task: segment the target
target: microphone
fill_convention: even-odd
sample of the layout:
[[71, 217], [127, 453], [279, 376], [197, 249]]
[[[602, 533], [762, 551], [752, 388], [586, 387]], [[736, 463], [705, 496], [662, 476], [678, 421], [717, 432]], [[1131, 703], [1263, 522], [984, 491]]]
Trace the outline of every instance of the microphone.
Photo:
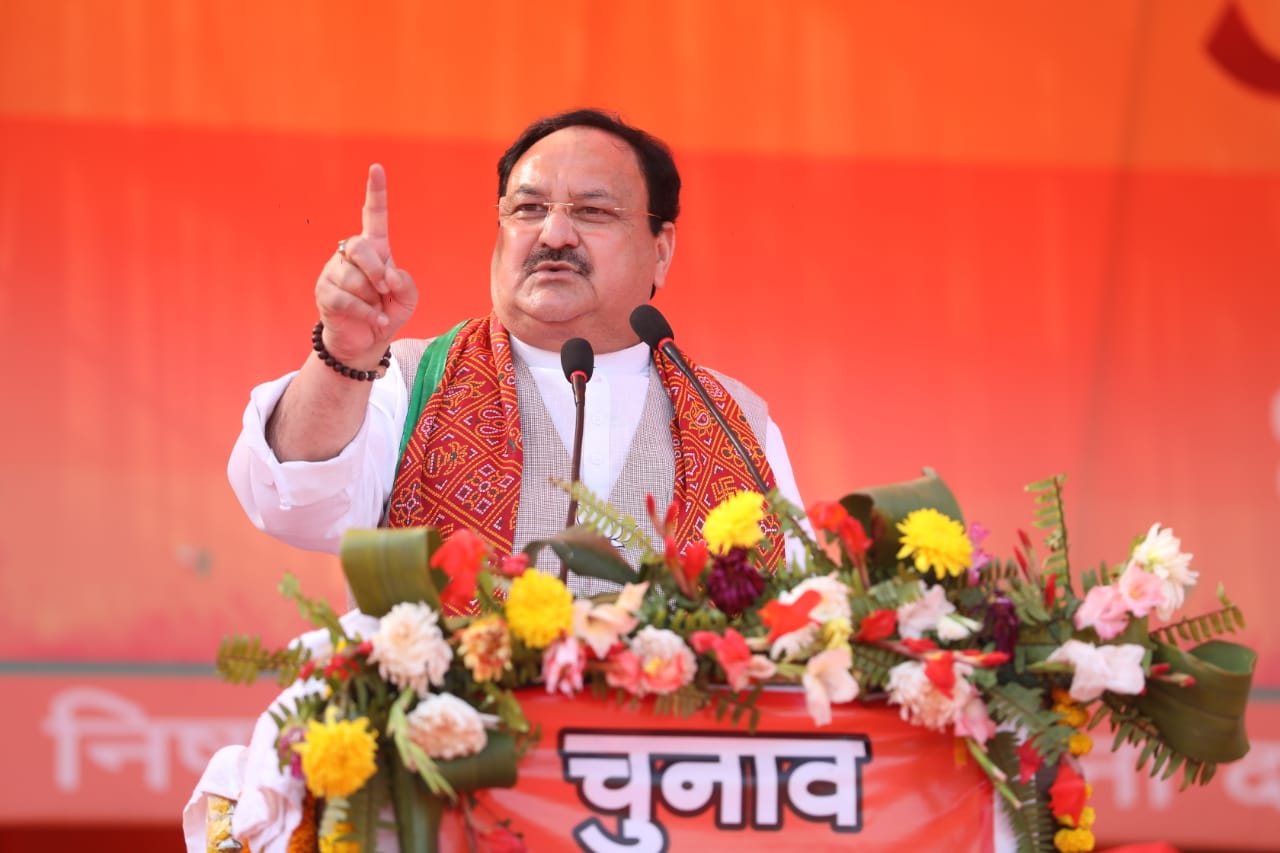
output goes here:
[[650, 304], [644, 303], [634, 309], [630, 316], [631, 329], [652, 349], [660, 351], [670, 359], [681, 373], [689, 380], [717, 423], [728, 437], [753, 478], [761, 494], [767, 494], [769, 489], [765, 480], [735, 431], [731, 429], [720, 410], [711, 399], [704, 386], [687, 363], [674, 342], [674, 334], [670, 325], [661, 312]]
[[[594, 367], [594, 356], [591, 344], [583, 338], [571, 338], [561, 346], [561, 363], [566, 379], [572, 384], [575, 409], [575, 424], [571, 460], [571, 482], [578, 482], [580, 478], [581, 455], [584, 425], [586, 384], [591, 377]], [[571, 496], [565, 526], [572, 527], [576, 521], [577, 499]], [[567, 566], [562, 562], [560, 578], [563, 583], [567, 577]]]

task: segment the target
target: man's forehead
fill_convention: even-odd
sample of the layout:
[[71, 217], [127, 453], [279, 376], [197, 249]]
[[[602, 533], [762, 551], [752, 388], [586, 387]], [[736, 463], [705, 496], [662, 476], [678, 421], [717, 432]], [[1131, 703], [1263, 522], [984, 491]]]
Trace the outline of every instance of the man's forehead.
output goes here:
[[574, 126], [557, 131], [539, 140], [526, 151], [516, 163], [508, 180], [508, 193], [522, 191], [530, 195], [549, 192], [555, 183], [566, 182], [574, 195], [593, 196], [615, 194], [644, 187], [637, 154], [625, 140], [605, 131], [590, 127]]

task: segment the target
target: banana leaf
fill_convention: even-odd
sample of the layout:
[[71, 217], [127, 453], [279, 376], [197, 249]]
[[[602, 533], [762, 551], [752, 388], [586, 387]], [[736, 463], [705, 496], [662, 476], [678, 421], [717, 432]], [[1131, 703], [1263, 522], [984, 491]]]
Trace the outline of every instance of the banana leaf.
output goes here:
[[1250, 750], [1244, 726], [1244, 717], [1256, 662], [1256, 651], [1238, 644], [1214, 639], [1185, 651], [1171, 644], [1157, 643], [1153, 663], [1168, 663], [1174, 673], [1191, 675], [1195, 682], [1187, 687], [1152, 679], [1147, 682], [1146, 692], [1135, 700], [1136, 707], [1158, 727], [1163, 740], [1191, 760], [1209, 763], [1231, 762], [1242, 757]]
[[[430, 792], [421, 776], [394, 758], [390, 763], [392, 797], [401, 851], [436, 853], [439, 849], [439, 831], [447, 799]], [[512, 787], [517, 779], [515, 739], [504, 732], [489, 732], [486, 747], [479, 753], [454, 760], [437, 762], [436, 767], [457, 794], [489, 787]]]
[[441, 607], [438, 589], [429, 568], [430, 555], [441, 545], [441, 537], [437, 529], [426, 527], [417, 528], [348, 530], [343, 537], [340, 549], [340, 557], [344, 573], [356, 604], [362, 612], [375, 617], [382, 617], [395, 605], [402, 602], [423, 602], [439, 612]]
[[850, 514], [861, 522], [868, 536], [872, 538], [872, 545], [868, 552], [868, 565], [877, 580], [893, 573], [898, 564], [899, 533], [895, 526], [914, 510], [931, 507], [964, 525], [964, 521], [958, 502], [950, 489], [932, 468], [924, 467], [922, 477], [912, 480], [866, 488], [843, 497], [840, 502]]

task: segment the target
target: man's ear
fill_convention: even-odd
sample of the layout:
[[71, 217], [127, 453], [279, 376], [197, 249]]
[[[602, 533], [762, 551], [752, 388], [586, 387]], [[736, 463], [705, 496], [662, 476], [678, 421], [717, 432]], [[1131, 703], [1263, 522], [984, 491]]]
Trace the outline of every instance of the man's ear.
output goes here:
[[665, 285], [665, 279], [673, 258], [675, 249], [676, 235], [674, 223], [668, 222], [663, 224], [661, 231], [654, 236], [656, 260], [653, 285], [651, 299], [658, 289]]

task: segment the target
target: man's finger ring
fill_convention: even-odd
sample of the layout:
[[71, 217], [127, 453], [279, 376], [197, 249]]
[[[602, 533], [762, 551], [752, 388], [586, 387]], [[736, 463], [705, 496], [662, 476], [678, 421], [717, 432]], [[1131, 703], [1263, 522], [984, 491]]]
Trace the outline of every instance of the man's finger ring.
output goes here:
[[337, 254], [344, 260], [346, 260], [345, 249], [347, 241], [344, 239], [338, 241], [337, 246]]

